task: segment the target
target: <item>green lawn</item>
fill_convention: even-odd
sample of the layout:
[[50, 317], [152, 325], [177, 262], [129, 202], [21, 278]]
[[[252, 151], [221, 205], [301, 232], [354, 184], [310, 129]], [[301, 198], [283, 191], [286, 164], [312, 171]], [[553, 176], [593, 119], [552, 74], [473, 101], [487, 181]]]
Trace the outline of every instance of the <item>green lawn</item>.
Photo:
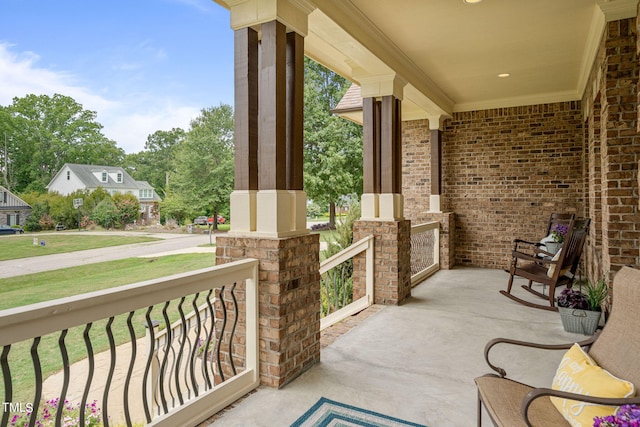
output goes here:
[[[9, 278], [0, 279], [0, 309], [4, 309], [83, 293], [194, 270], [215, 265], [215, 254], [199, 253], [167, 256], [155, 258], [131, 258]], [[12, 345], [9, 357], [14, 391], [13, 401], [30, 402], [33, 398], [32, 386], [34, 376], [29, 353], [31, 341], [24, 341]], [[59, 333], [42, 337], [39, 347], [39, 351], [44, 379], [62, 368], [58, 346]], [[71, 363], [86, 357], [86, 350], [82, 338], [83, 326], [69, 330], [66, 340]], [[95, 354], [108, 349], [108, 340], [105, 331], [106, 320], [93, 323], [91, 330], [92, 343]], [[117, 316], [113, 327], [116, 345], [129, 341], [129, 335], [126, 326], [126, 314]], [[137, 338], [145, 334], [144, 321], [145, 310], [137, 310], [133, 318]], [[176, 303], [169, 310], [172, 321], [177, 319]], [[153, 319], [162, 319], [161, 309], [155, 308]], [[0, 385], [0, 397], [5, 387]]]
[[0, 310], [79, 294], [104, 289], [212, 266], [215, 264], [215, 254], [197, 253], [149, 258], [130, 258], [25, 275], [0, 279]]
[[[158, 239], [146, 236], [91, 235], [87, 234], [81, 234], [75, 235], [64, 233], [66, 234], [50, 234], [28, 235], [0, 237], [0, 261], [22, 258], [40, 256], [106, 247], [153, 241]], [[33, 244], [34, 239], [37, 239], [38, 245]], [[45, 242], [45, 246], [40, 245], [41, 240]]]

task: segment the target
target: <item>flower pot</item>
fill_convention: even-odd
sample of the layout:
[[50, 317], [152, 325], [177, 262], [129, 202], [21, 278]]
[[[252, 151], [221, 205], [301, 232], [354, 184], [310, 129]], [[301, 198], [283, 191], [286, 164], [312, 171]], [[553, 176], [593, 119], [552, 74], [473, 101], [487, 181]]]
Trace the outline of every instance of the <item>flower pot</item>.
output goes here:
[[565, 331], [575, 333], [581, 333], [585, 335], [593, 335], [599, 323], [601, 312], [563, 307], [559, 307], [558, 306], [563, 326]]
[[550, 253], [555, 255], [561, 248], [562, 247], [562, 243], [554, 242], [547, 242], [543, 244], [546, 246], [546, 251]]

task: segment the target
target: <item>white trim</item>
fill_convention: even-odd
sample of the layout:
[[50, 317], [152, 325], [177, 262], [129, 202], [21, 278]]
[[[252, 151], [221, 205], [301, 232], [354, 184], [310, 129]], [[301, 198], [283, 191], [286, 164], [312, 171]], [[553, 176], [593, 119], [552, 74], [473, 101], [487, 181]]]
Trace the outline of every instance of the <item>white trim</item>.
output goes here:
[[359, 254], [366, 251], [365, 278], [365, 285], [366, 295], [342, 308], [321, 318], [320, 330], [323, 330], [341, 321], [346, 318], [363, 310], [374, 303], [375, 258], [374, 247], [374, 235], [369, 235], [329, 258], [321, 263], [319, 272], [321, 275]]

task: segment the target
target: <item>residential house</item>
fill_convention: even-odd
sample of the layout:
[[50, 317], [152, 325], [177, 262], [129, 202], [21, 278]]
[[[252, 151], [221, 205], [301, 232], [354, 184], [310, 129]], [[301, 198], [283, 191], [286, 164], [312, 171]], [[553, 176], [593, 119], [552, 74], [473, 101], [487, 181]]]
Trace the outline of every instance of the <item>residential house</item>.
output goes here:
[[66, 163], [46, 187], [51, 192], [57, 192], [63, 195], [67, 195], [79, 190], [95, 190], [100, 187], [112, 194], [133, 194], [139, 199], [142, 224], [159, 220], [158, 202], [162, 200], [147, 181], [135, 181], [122, 167], [95, 165], [88, 165]]
[[20, 198], [8, 190], [8, 189], [0, 185], [0, 225], [24, 225], [27, 218], [31, 213], [32, 207]]

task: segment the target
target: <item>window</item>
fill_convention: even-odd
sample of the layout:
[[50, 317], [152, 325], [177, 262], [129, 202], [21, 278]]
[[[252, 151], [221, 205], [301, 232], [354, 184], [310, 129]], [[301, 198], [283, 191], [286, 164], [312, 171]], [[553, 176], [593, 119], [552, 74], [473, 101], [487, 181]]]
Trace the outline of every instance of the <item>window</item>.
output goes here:
[[105, 170], [104, 172], [103, 170], [101, 178], [101, 182], [106, 183], [108, 180], [108, 174]]
[[140, 189], [139, 192], [139, 197], [140, 199], [145, 198], [152, 198], [153, 196], [153, 190], [151, 189]]
[[122, 183], [123, 181], [123, 174], [120, 172], [118, 172], [117, 175], [117, 181], [118, 183]]
[[68, 170], [66, 174], [67, 180], [70, 180], [71, 172], [69, 171]]

